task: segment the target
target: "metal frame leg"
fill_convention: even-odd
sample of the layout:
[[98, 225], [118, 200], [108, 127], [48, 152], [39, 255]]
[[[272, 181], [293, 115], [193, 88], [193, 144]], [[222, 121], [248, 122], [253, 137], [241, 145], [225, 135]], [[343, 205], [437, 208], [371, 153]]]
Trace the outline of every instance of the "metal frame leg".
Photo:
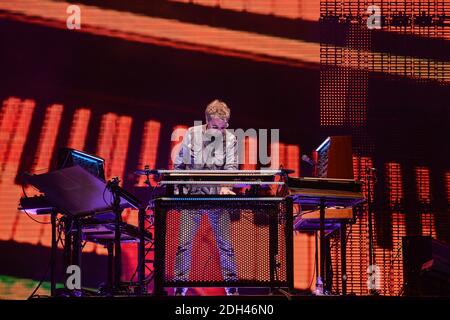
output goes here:
[[346, 223], [344, 222], [345, 223], [341, 223], [340, 233], [341, 251], [341, 266], [342, 286], [342, 295], [346, 295], [347, 293], [347, 284], [346, 263]]
[[145, 208], [140, 208], [138, 214], [139, 229], [140, 235], [138, 246], [138, 276], [139, 290], [139, 294], [145, 294], [146, 292], [145, 285], [144, 280], [145, 282], [145, 214], [146, 216]]
[[327, 252], [326, 248], [325, 229], [325, 201], [322, 197], [320, 207], [320, 241], [319, 239], [320, 247], [320, 277], [322, 281], [324, 290], [324, 292], [326, 287], [327, 289], [326, 268], [326, 262], [325, 260]]
[[57, 249], [56, 228], [56, 217], [57, 213], [54, 211], [52, 211], [51, 216], [51, 229], [52, 227], [51, 236], [51, 273], [50, 277], [51, 287], [51, 296], [55, 298], [56, 292], [56, 261]]

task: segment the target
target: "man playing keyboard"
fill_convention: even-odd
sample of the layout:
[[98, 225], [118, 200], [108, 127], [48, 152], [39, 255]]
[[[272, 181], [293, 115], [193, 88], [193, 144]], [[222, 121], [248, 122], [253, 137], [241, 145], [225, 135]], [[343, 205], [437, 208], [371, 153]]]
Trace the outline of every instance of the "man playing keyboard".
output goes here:
[[[174, 169], [179, 170], [238, 170], [237, 151], [237, 141], [236, 136], [227, 130], [230, 117], [230, 110], [224, 102], [219, 100], [214, 100], [205, 109], [206, 124], [190, 127], [185, 134], [178, 153], [174, 162]], [[220, 262], [223, 279], [228, 282], [237, 281], [237, 269], [235, 255], [231, 241], [231, 222], [229, 214], [218, 209], [212, 210], [208, 209], [193, 213], [182, 211], [180, 221], [179, 243], [176, 254], [174, 269], [176, 281], [188, 281], [191, 267], [193, 241], [198, 230], [203, 214], [207, 214], [214, 233], [220, 256]], [[211, 195], [218, 194], [225, 195], [234, 193], [230, 188], [217, 186], [184, 186], [184, 193], [194, 195]], [[227, 295], [237, 295], [237, 288], [225, 287]], [[175, 295], [185, 295], [188, 288], [175, 288]]]

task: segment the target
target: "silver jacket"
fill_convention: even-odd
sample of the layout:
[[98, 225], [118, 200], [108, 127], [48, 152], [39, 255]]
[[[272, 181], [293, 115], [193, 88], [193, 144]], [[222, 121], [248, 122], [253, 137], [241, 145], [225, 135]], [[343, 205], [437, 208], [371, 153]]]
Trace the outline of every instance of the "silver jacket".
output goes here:
[[[174, 169], [179, 170], [238, 170], [237, 144], [237, 139], [235, 135], [226, 129], [222, 134], [211, 135], [206, 130], [206, 125], [190, 127], [187, 131], [184, 136], [179, 150], [174, 161]], [[220, 187], [198, 187], [192, 186], [190, 187], [184, 187], [183, 193], [196, 194], [218, 194]]]

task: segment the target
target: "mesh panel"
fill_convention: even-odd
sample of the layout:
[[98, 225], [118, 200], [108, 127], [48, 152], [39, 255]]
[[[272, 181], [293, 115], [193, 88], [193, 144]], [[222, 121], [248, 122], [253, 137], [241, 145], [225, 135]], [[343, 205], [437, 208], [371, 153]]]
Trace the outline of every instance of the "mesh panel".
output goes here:
[[156, 202], [157, 225], [155, 230], [157, 259], [155, 263], [157, 267], [156, 281], [162, 286], [253, 286], [280, 286], [291, 287], [292, 275], [292, 261], [287, 257], [292, 257], [292, 216], [285, 200], [194, 200], [187, 198], [182, 201], [166, 198]]

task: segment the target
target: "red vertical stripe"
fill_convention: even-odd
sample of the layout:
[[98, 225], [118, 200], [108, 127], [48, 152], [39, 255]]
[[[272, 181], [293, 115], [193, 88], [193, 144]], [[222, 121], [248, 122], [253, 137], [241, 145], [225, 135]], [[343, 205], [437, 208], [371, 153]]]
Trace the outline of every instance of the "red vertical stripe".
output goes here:
[[[431, 203], [430, 180], [430, 173], [429, 168], [423, 167], [417, 167], [415, 169], [416, 187], [418, 199], [419, 204], [425, 205], [429, 205]], [[421, 229], [422, 235], [436, 237], [436, 231], [435, 224], [434, 213], [428, 212], [420, 212], [421, 224]]]
[[[17, 210], [17, 200], [21, 196], [22, 191], [20, 186], [15, 185], [14, 180], [17, 174], [27, 135], [28, 135], [30, 123], [35, 106], [35, 102], [31, 100], [26, 100], [22, 101], [17, 98], [10, 98], [4, 101], [2, 109], [0, 113], [0, 163], [1, 167], [0, 174], [0, 202], [2, 205], [0, 213], [0, 240], [15, 240], [14, 237], [18, 216], [13, 213], [21, 214]], [[27, 242], [36, 243], [36, 239], [26, 239]]]
[[301, 176], [300, 175], [300, 147], [296, 145], [288, 145], [286, 148], [286, 153], [285, 157], [286, 159], [285, 168], [291, 169], [295, 172], [290, 176], [295, 177]]
[[[150, 169], [154, 169], [156, 165], [157, 154], [159, 142], [160, 132], [161, 123], [157, 121], [151, 120], [145, 123], [142, 141], [141, 151], [137, 170], [138, 169], [143, 169], [145, 165], [148, 165]], [[136, 185], [141, 186], [145, 186], [145, 182], [146, 178], [147, 177], [141, 176], [138, 181]], [[154, 184], [154, 181], [151, 182]]]
[[386, 164], [386, 172], [387, 188], [389, 195], [389, 204], [392, 209], [399, 206], [403, 200], [403, 192], [402, 179], [401, 168], [399, 163], [390, 162]]
[[73, 119], [69, 139], [67, 145], [67, 147], [79, 150], [83, 150], [84, 148], [87, 135], [89, 122], [91, 114], [91, 110], [83, 108], [81, 109], [77, 109], [74, 114], [74, 118]]
[[[31, 172], [43, 173], [48, 171], [51, 163], [60, 124], [63, 110], [63, 106], [59, 104], [55, 104], [47, 107], [43, 124], [42, 125], [37, 148], [36, 153], [32, 167]], [[16, 232], [14, 237], [16, 241], [27, 241], [27, 239], [36, 239], [36, 242], [46, 246], [50, 246], [51, 236], [51, 229], [46, 225], [38, 225], [20, 212], [16, 228]], [[48, 215], [43, 220], [48, 222]]]

